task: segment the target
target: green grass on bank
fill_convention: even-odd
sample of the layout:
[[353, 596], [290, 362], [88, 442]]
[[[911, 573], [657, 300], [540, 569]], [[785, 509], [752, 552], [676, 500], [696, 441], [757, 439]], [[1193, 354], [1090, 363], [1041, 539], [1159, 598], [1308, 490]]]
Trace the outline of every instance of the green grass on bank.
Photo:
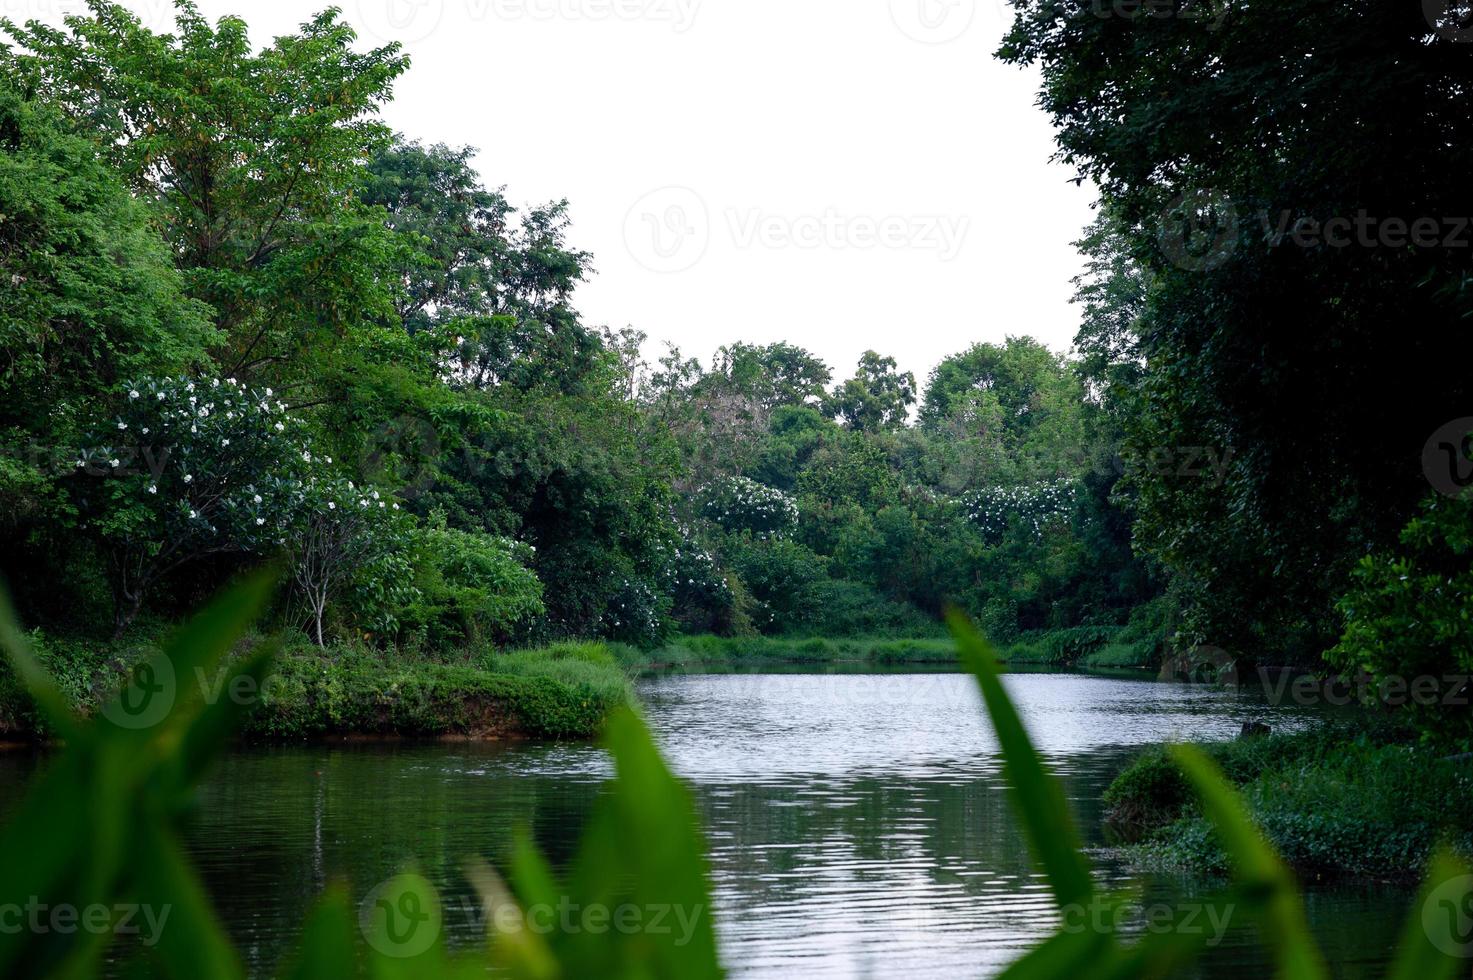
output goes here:
[[[1473, 767], [1468, 759], [1448, 759], [1447, 752], [1411, 740], [1404, 732], [1385, 727], [1354, 729], [1328, 725], [1304, 733], [1244, 739], [1202, 746], [1240, 791], [1262, 833], [1290, 864], [1304, 873], [1392, 878], [1415, 878], [1440, 840], [1447, 840], [1464, 855], [1473, 855]], [[1107, 821], [1131, 843], [1126, 850], [1139, 865], [1159, 870], [1226, 873], [1227, 858], [1176, 764], [1158, 746], [1139, 755], [1106, 790]]]
[[647, 651], [615, 644], [611, 649], [626, 664], [636, 667], [742, 667], [764, 665], [840, 663], [903, 664], [956, 663], [955, 643], [941, 636], [916, 638], [866, 637], [837, 638], [764, 636], [728, 637], [698, 635], [680, 637], [661, 647]]
[[[452, 662], [346, 645], [323, 648], [295, 641], [280, 652], [268, 683], [246, 696], [255, 704], [242, 729], [246, 738], [285, 739], [338, 736], [590, 738], [596, 734], [611, 709], [634, 701], [626, 670], [600, 643], [564, 644], [507, 653], [476, 651]], [[157, 643], [142, 641], [113, 644], [55, 640], [32, 634], [38, 655], [70, 703], [86, 715], [123, 686], [133, 667], [157, 651]], [[47, 734], [7, 666], [0, 668], [0, 736], [33, 737]], [[184, 677], [174, 682], [218, 688], [218, 678]], [[243, 653], [260, 637], [249, 637], [236, 648]]]
[[[884, 665], [923, 664], [952, 664], [957, 661], [952, 641], [940, 635], [899, 638], [888, 636], [828, 637], [774, 636], [721, 637], [710, 635], [681, 636], [654, 650], [643, 650], [619, 644], [609, 645], [620, 661], [633, 668], [670, 667], [698, 667], [709, 668], [844, 663]], [[1100, 626], [1030, 632], [999, 651], [999, 659], [1010, 664], [1066, 667], [1141, 668], [1157, 669], [1160, 663], [1160, 642], [1153, 636], [1138, 638], [1131, 627]]]

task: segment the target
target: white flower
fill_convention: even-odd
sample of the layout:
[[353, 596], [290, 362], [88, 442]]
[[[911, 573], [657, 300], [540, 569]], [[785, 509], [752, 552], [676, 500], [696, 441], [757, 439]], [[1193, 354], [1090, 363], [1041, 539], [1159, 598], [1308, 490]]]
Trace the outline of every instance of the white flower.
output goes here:
[[198, 433], [197, 425], [192, 424], [190, 428], [190, 433]]
[[398, 504], [394, 503], [391, 508], [396, 511], [400, 509]]
[[258, 494], [253, 496], [253, 501], [258, 504], [262, 502], [262, 497]]
[[150, 485], [147, 491], [151, 494], [157, 494], [157, 485]]
[[381, 509], [385, 507], [385, 505], [381, 500], [378, 505]]
[[265, 389], [265, 395], [269, 398], [274, 394], [272, 389], [269, 387]]
[[220, 383], [218, 378], [213, 378], [211, 386], [213, 388], [218, 388]]
[[129, 395], [129, 399], [136, 399], [140, 397], [140, 393], [136, 390], [130, 390]]
[[230, 440], [227, 438], [221, 440], [222, 447], [228, 446], [230, 444]]
[[165, 392], [159, 391], [156, 396], [157, 400], [161, 401], [165, 399]]
[[[187, 391], [192, 392], [196, 389], [192, 381], [186, 384], [185, 389]], [[192, 397], [190, 401], [193, 401]]]
[[335, 510], [336, 506], [335, 502], [329, 501], [327, 504], [329, 510]]
[[372, 494], [373, 499], [378, 500], [380, 496], [379, 492], [375, 490]]
[[326, 464], [332, 464], [332, 460], [331, 456], [326, 456], [324, 457]]
[[191, 474], [184, 474], [183, 479], [184, 483], [188, 484], [191, 483], [193, 478]]
[[143, 434], [149, 434], [150, 430], [148, 427], [143, 427], [141, 430]]
[[124, 421], [119, 421], [116, 427], [120, 430], [127, 430], [127, 425]]
[[192, 509], [189, 512], [189, 518], [193, 519], [198, 517], [198, 512]]
[[265, 524], [265, 519], [258, 516], [255, 520], [255, 524], [259, 526]]
[[310, 452], [303, 452], [302, 457], [303, 461], [310, 462], [311, 460], [311, 456]]
[[274, 425], [275, 430], [279, 432], [284, 431], [284, 425], [279, 422]]

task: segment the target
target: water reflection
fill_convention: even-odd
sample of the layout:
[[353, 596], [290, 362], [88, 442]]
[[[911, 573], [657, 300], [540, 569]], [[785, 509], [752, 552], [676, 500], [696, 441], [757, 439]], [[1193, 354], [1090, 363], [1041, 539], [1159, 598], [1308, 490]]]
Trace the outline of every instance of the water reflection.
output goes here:
[[[672, 766], [692, 784], [707, 825], [722, 955], [737, 975], [889, 976], [894, 975], [982, 976], [990, 974], [1057, 926], [1055, 914], [1008, 807], [994, 741], [971, 679], [953, 673], [668, 675], [640, 683], [651, 724]], [[476, 942], [481, 927], [458, 869], [468, 854], [500, 859], [515, 825], [526, 825], [555, 862], [566, 862], [610, 765], [590, 746], [479, 744], [343, 744], [244, 748], [229, 754], [201, 792], [188, 842], [222, 915], [256, 975], [271, 971], [300, 927], [305, 910], [330, 879], [346, 879], [357, 896], [410, 863], [448, 893], [446, 926], [458, 942]], [[1271, 707], [1257, 693], [1070, 674], [1011, 674], [1005, 681], [1037, 743], [1061, 777], [1090, 844], [1099, 847], [1099, 793], [1134, 746], [1175, 738], [1231, 738], [1246, 720], [1262, 719], [1281, 729], [1306, 722], [1305, 708]], [[1311, 891], [1308, 912], [1342, 976], [1376, 975], [1383, 967], [1409, 897], [1401, 889], [1338, 886]], [[1257, 975], [1268, 967], [1246, 936], [1234, 934], [1196, 971], [1202, 977]], [[1207, 886], [1193, 881], [1138, 881], [1109, 854], [1098, 854], [1102, 878], [1142, 888], [1142, 902], [1200, 898]], [[34, 761], [0, 757], [0, 791], [10, 796]]]

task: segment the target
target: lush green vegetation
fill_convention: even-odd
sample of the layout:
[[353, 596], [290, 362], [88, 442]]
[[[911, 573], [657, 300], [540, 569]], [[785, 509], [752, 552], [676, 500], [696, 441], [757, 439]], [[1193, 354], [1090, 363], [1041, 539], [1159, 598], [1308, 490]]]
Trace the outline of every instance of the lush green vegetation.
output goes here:
[[[113, 641], [153, 635], [235, 573], [276, 560], [291, 580], [268, 617], [320, 646], [345, 690], [373, 682], [356, 653], [361, 646], [445, 691], [459, 684], [437, 661], [466, 659], [468, 651], [597, 638], [651, 650], [689, 635], [802, 638], [809, 655], [844, 638], [935, 636], [945, 606], [968, 610], [1002, 643], [1047, 646], [1049, 662], [1075, 662], [1084, 651], [1055, 647], [1054, 635], [1125, 628], [1141, 605], [1161, 601], [1162, 579], [1132, 553], [1115, 422], [1076, 364], [1024, 336], [974, 345], [939, 364], [924, 386], [873, 351], [841, 382], [819, 358], [791, 344], [721, 346], [705, 365], [673, 348], [652, 365], [641, 358], [642, 334], [586, 325], [570, 300], [593, 260], [568, 241], [565, 202], [518, 209], [471, 168], [472, 149], [420, 144], [391, 133], [380, 116], [408, 62], [396, 45], [366, 50], [334, 10], [259, 49], [238, 17], [212, 22], [181, 1], [172, 33], [156, 33], [116, 5], [99, 1], [60, 29], [3, 22], [10, 45], [0, 51], [0, 271], [17, 286], [0, 296], [0, 560], [23, 616], [82, 689], [104, 681]], [[282, 731], [323, 731], [371, 716], [318, 706], [285, 712]], [[1165, 643], [1169, 624], [1158, 616], [1146, 647]]]
[[[332, 736], [592, 738], [612, 711], [634, 702], [626, 671], [602, 643], [564, 644], [501, 653], [487, 646], [466, 649], [452, 660], [344, 642], [324, 648], [295, 639], [278, 650], [269, 684], [248, 696], [256, 708], [239, 726], [243, 737], [274, 740]], [[74, 713], [88, 717], [131, 681], [139, 667], [157, 656], [164, 642], [137, 637], [109, 643], [57, 642], [34, 630], [29, 638], [34, 657], [55, 680], [56, 688]], [[0, 738], [52, 737], [39, 710], [8, 666], [0, 670]], [[220, 696], [225, 674], [174, 678], [172, 686], [191, 686]], [[252, 634], [235, 646], [225, 669], [264, 641]]]
[[[345, 885], [332, 885], [304, 924], [300, 947], [280, 968], [287, 977], [471, 977], [494, 967], [511, 976], [721, 976], [701, 834], [689, 794], [669, 772], [635, 713], [614, 713], [604, 736], [618, 771], [561, 874], [523, 835], [504, 863], [506, 879], [482, 859], [470, 860], [465, 871], [488, 915], [485, 950], [451, 957], [445, 949], [439, 895], [412, 867], [378, 888], [368, 914], [358, 917]], [[15, 908], [105, 909], [106, 914], [77, 937], [72, 929], [0, 930], [0, 967], [9, 975], [97, 975], [109, 956], [150, 975], [236, 977], [243, 969], [176, 837], [193, 785], [252, 707], [236, 699], [183, 695], [149, 725], [119, 725], [119, 711], [131, 713], [125, 694], [87, 723], [76, 717], [31, 652], [5, 604], [0, 606], [0, 640], [31, 696], [67, 744], [0, 828], [0, 858], [7, 869], [0, 900]], [[1159, 976], [1191, 963], [1206, 947], [1206, 929], [1154, 928], [1138, 938], [1124, 939], [1112, 913], [1126, 897], [1102, 892], [1096, 884], [1062, 792], [1043, 765], [1001, 683], [998, 664], [987, 644], [958, 617], [954, 622], [963, 662], [974, 672], [998, 738], [1019, 818], [1063, 924], [1057, 933], [1009, 967], [1011, 978]], [[1229, 858], [1234, 883], [1206, 904], [1243, 913], [1272, 953], [1278, 976], [1296, 979], [1329, 976], [1288, 870], [1260, 837], [1219, 769], [1202, 753], [1182, 747], [1173, 754]], [[232, 660], [236, 638], [266, 605], [269, 580], [259, 576], [205, 610], [148, 663], [153, 675], [227, 672], [231, 681], [262, 685], [270, 674], [270, 644]], [[1424, 980], [1453, 976], [1463, 945], [1451, 924], [1445, 934], [1429, 927], [1421, 909], [1467, 878], [1456, 860], [1439, 853], [1406, 930], [1391, 977]], [[536, 910], [571, 902], [580, 908], [672, 908], [690, 913], [688, 932], [570, 927], [553, 918], [548, 930], [528, 929]], [[172, 923], [145, 942], [115, 943], [118, 908], [167, 908]], [[597, 652], [573, 647], [561, 659], [576, 663], [599, 659]]]
[[[1441, 842], [1451, 842], [1463, 854], [1473, 854], [1473, 813], [1459, 803], [1473, 796], [1473, 772], [1465, 762], [1407, 741], [1405, 733], [1383, 726], [1368, 730], [1325, 727], [1298, 734], [1246, 738], [1204, 747], [1241, 795], [1255, 823], [1286, 861], [1308, 875], [1349, 874], [1395, 879], [1413, 876]], [[1227, 856], [1191, 793], [1187, 779], [1175, 761], [1162, 749], [1143, 753], [1115, 779], [1105, 794], [1109, 821], [1126, 836], [1138, 841], [1131, 849], [1133, 857], [1146, 866], [1222, 874], [1228, 866]]]

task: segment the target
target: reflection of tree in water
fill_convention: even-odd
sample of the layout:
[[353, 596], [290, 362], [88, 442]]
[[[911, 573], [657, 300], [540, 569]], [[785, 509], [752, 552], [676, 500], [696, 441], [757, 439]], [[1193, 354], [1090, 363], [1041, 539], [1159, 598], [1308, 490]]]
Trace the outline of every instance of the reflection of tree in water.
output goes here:
[[214, 903], [254, 973], [275, 968], [282, 946], [298, 934], [307, 909], [328, 881], [346, 881], [357, 897], [412, 863], [445, 893], [447, 929], [470, 942], [479, 927], [469, 916], [471, 892], [459, 871], [468, 857], [481, 856], [498, 866], [503, 864], [515, 827], [526, 827], [556, 866], [568, 860], [599, 788], [597, 779], [508, 772], [508, 748], [497, 744], [385, 743], [362, 745], [246, 748], [231, 754], [202, 790], [188, 841]]

